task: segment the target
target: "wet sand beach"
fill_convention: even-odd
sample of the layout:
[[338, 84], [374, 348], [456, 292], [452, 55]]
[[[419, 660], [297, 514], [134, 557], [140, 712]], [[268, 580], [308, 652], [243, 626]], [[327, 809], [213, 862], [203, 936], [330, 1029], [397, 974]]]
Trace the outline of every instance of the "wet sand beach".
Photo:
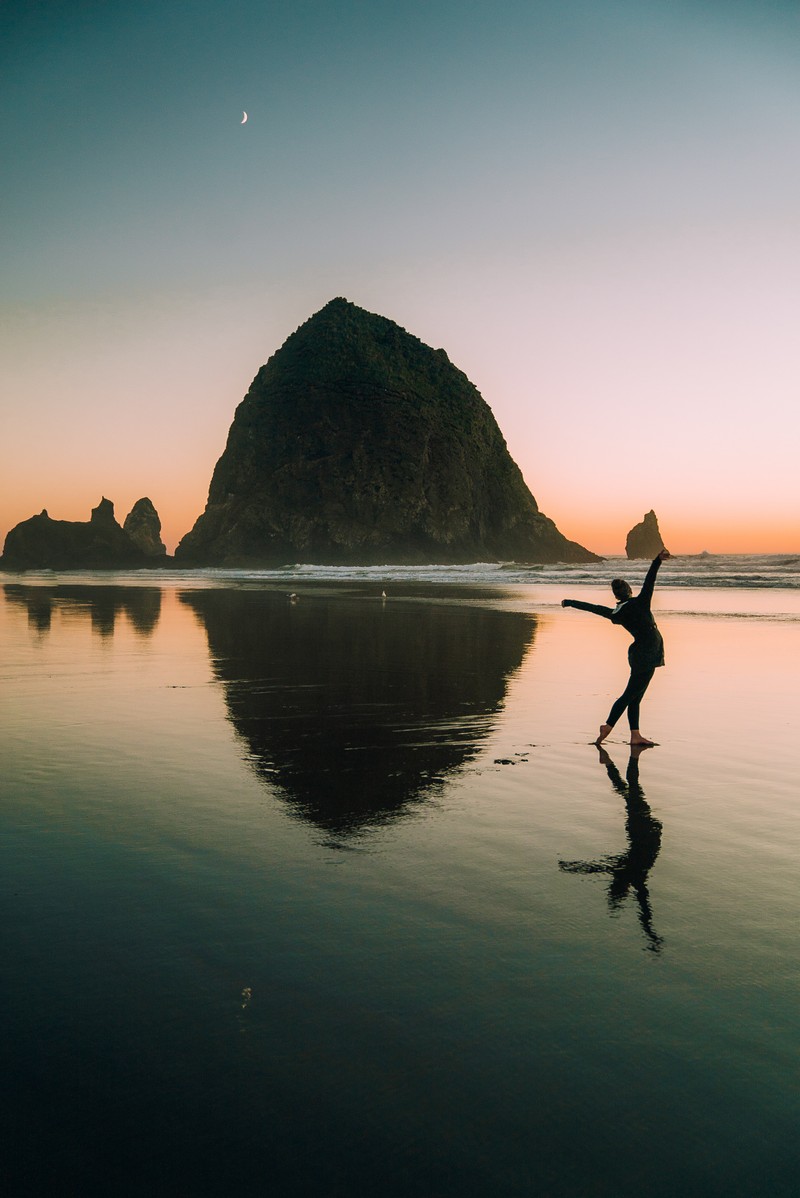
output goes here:
[[430, 1195], [587, 1196], [796, 1194], [800, 1105], [797, 929], [800, 606], [796, 591], [658, 591], [654, 609], [667, 651], [642, 705], [642, 730], [659, 744], [632, 758], [623, 721], [600, 752], [590, 741], [627, 678], [627, 635], [602, 620], [558, 606], [563, 596], [605, 601], [578, 587], [393, 584], [305, 582], [293, 604], [279, 584], [229, 586], [18, 577], [0, 589], [4, 801], [2, 805], [5, 1170], [5, 1193]]

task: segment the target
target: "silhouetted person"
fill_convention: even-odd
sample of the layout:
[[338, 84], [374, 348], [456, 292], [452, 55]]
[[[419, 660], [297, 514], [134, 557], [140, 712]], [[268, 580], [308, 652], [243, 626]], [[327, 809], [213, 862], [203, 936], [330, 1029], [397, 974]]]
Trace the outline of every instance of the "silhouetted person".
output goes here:
[[634, 597], [629, 583], [621, 579], [613, 579], [611, 586], [618, 605], [614, 608], [566, 599], [562, 601], [562, 607], [572, 607], [600, 615], [625, 628], [634, 639], [627, 652], [631, 671], [626, 689], [613, 704], [606, 723], [602, 724], [596, 743], [600, 744], [607, 737], [627, 707], [632, 745], [652, 746], [653, 742], [641, 735], [639, 728], [640, 703], [657, 667], [665, 665], [663, 640], [651, 612], [651, 601], [656, 578], [661, 562], [671, 555], [664, 548], [652, 562], [639, 594]]
[[625, 782], [605, 748], [599, 747], [600, 761], [605, 767], [614, 788], [626, 801], [626, 834], [628, 841], [628, 851], [617, 855], [604, 857], [597, 861], [559, 861], [559, 868], [564, 872], [585, 874], [606, 873], [611, 876], [607, 894], [609, 907], [612, 911], [618, 910], [631, 889], [637, 899], [639, 920], [648, 942], [648, 949], [658, 953], [663, 942], [652, 927], [652, 913], [646, 879], [660, 851], [662, 824], [653, 817], [639, 782], [639, 757], [645, 745], [632, 746]]

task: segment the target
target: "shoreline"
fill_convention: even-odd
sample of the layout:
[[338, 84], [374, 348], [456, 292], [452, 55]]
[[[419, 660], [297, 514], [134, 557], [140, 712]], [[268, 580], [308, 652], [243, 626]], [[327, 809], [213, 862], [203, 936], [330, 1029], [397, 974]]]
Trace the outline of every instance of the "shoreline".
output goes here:
[[[609, 580], [615, 573], [628, 577], [636, 590], [646, 569], [646, 563], [631, 563], [621, 560], [590, 569], [571, 566], [526, 568], [480, 564], [469, 567], [291, 567], [272, 571], [196, 569], [188, 570], [131, 570], [21, 571], [0, 573], [0, 585], [7, 593], [78, 588], [138, 588], [168, 592], [204, 590], [254, 590], [303, 597], [344, 595], [379, 601], [441, 600], [484, 604], [528, 611], [550, 611], [565, 598], [598, 600], [598, 591], [610, 593]], [[652, 608], [663, 615], [737, 617], [800, 620], [800, 560], [772, 558], [723, 558], [716, 574], [681, 569], [681, 559], [671, 559], [670, 566], [660, 572]]]

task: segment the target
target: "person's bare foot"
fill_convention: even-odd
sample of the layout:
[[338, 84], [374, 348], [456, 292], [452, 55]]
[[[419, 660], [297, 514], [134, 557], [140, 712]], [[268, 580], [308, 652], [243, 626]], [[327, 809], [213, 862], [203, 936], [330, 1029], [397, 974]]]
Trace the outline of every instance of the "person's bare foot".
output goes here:
[[640, 731], [635, 731], [631, 730], [631, 746], [648, 747], [654, 747], [655, 742], [641, 735]]
[[612, 726], [607, 724], [601, 724], [599, 734], [595, 742], [596, 745], [601, 744], [610, 734], [612, 730]]

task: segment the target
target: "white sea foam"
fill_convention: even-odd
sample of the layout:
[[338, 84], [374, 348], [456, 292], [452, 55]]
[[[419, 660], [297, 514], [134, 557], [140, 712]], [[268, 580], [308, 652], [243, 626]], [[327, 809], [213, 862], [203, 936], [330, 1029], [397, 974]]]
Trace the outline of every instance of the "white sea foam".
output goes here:
[[[649, 564], [645, 561], [629, 561], [623, 556], [611, 556], [597, 563], [518, 564], [485, 562], [461, 565], [412, 565], [336, 566], [300, 564], [270, 569], [223, 569], [215, 568], [72, 572], [34, 571], [0, 577], [0, 581], [23, 581], [27, 583], [66, 581], [120, 584], [201, 587], [266, 583], [353, 582], [383, 584], [446, 584], [486, 587], [504, 587], [533, 584], [537, 586], [607, 586], [610, 577], [625, 576], [635, 588], [643, 579]], [[764, 555], [723, 555], [705, 554], [672, 557], [659, 574], [658, 590], [677, 588], [703, 589], [800, 590], [800, 556], [791, 553]]]

